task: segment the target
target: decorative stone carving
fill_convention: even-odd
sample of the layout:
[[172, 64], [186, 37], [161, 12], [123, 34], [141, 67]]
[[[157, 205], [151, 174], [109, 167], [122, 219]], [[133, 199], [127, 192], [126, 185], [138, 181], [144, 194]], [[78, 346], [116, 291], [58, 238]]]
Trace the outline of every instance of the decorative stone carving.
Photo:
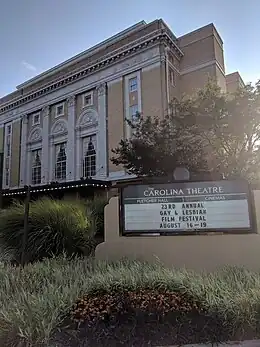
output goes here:
[[47, 105], [42, 108], [42, 112], [44, 116], [49, 116], [50, 112], [50, 107]]
[[104, 83], [100, 84], [97, 88], [98, 96], [103, 96], [105, 94], [106, 90], [106, 85], [107, 84]]
[[92, 109], [93, 110], [88, 110], [82, 113], [80, 117], [79, 118], [78, 124], [78, 128], [81, 128], [94, 127], [98, 125], [98, 120], [97, 113], [96, 111]]
[[30, 134], [29, 138], [29, 142], [34, 142], [41, 141], [42, 139], [42, 129], [40, 128], [35, 128], [35, 130], [34, 128]]
[[95, 116], [91, 113], [87, 114], [85, 114], [84, 117], [83, 117], [80, 125], [83, 126], [87, 125], [92, 126], [96, 125], [97, 121], [96, 117], [93, 117]]
[[67, 100], [68, 107], [76, 106], [75, 105], [76, 98], [75, 95], [72, 95], [68, 97]]
[[21, 119], [24, 124], [28, 124], [29, 116], [28, 114], [25, 114], [21, 116]]
[[63, 134], [67, 132], [67, 126], [64, 120], [60, 120], [58, 121], [54, 124], [52, 128], [51, 135], [58, 135]]

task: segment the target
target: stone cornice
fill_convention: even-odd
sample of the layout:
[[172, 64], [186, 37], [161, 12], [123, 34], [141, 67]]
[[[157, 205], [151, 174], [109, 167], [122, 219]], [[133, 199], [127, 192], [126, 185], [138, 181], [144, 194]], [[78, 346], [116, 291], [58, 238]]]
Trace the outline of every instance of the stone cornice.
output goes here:
[[53, 81], [47, 85], [46, 85], [35, 91], [22, 96], [14, 101], [10, 101], [0, 107], [0, 114], [7, 112], [41, 97], [61, 88], [98, 71], [123, 60], [127, 57], [134, 55], [140, 51], [140, 52], [149, 48], [160, 42], [170, 44], [171, 46], [179, 57], [183, 56], [183, 53], [177, 45], [164, 29], [160, 29], [155, 32], [151, 33], [146, 36], [139, 39], [109, 54], [101, 59], [96, 60], [95, 62], [90, 65], [86, 66], [78, 71], [75, 71], [71, 74], [60, 79], [56, 81]]

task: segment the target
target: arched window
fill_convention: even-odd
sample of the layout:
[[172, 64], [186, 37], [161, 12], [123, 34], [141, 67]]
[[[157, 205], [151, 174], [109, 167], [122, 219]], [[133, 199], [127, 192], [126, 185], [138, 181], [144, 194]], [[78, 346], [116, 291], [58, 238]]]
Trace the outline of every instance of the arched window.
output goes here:
[[58, 180], [66, 180], [66, 163], [67, 160], [66, 155], [66, 144], [65, 142], [57, 145], [56, 146], [56, 151], [55, 174], [55, 179]]
[[96, 175], [96, 136], [94, 135], [92, 136], [88, 136], [84, 138], [83, 139], [83, 177], [92, 177]]
[[37, 149], [32, 151], [32, 184], [40, 184], [41, 182], [41, 149]]

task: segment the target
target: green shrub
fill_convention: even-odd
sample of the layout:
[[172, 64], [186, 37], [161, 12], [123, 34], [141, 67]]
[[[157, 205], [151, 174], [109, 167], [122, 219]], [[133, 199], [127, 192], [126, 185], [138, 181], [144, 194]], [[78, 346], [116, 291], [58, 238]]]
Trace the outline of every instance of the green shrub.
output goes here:
[[107, 198], [102, 196], [96, 196], [92, 199], [86, 200], [85, 203], [87, 211], [92, 217], [93, 224], [93, 228], [95, 231], [97, 236], [100, 237], [104, 237], [104, 209], [108, 202]]
[[[45, 198], [30, 203], [28, 231], [28, 240], [26, 250], [26, 261], [30, 262], [38, 260], [65, 252], [69, 255], [77, 254], [80, 255], [89, 255], [93, 247], [93, 239], [95, 231], [92, 227], [92, 216], [86, 213], [85, 205], [80, 201], [70, 201], [54, 200]], [[23, 235], [24, 231], [24, 205], [16, 201], [11, 207], [4, 211], [0, 216], [0, 243], [4, 249], [10, 249], [14, 250], [15, 258], [18, 262], [21, 256]]]

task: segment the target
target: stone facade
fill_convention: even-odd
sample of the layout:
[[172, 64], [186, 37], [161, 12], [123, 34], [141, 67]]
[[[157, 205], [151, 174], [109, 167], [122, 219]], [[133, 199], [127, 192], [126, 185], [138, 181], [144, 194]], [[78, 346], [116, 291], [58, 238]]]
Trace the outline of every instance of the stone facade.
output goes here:
[[17, 188], [29, 184], [48, 184], [54, 181], [73, 181], [88, 177], [103, 180], [115, 180], [127, 177], [122, 167], [116, 167], [110, 162], [111, 152], [122, 138], [130, 138], [131, 131], [124, 119], [134, 117], [137, 111], [154, 116], [163, 117], [167, 112], [168, 104], [173, 98], [192, 93], [195, 89], [203, 87], [209, 77], [214, 78], [223, 90], [227, 90], [224, 61], [223, 43], [213, 24], [209, 25], [177, 38], [161, 19], [148, 24], [142, 21], [107, 40], [34, 78], [18, 86], [16, 91], [0, 99], [0, 136], [4, 145], [4, 165], [3, 188]]

